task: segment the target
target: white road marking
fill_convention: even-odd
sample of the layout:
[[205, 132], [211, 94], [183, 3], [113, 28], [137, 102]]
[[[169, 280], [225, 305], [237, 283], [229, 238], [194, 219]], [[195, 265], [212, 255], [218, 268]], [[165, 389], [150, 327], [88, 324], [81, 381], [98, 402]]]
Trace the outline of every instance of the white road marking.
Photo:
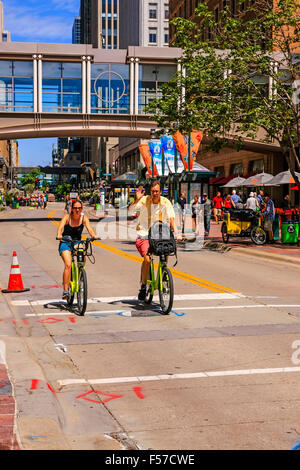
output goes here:
[[172, 374], [158, 375], [148, 376], [126, 377], [113, 378], [91, 379], [86, 380], [84, 379], [72, 379], [58, 380], [58, 385], [62, 387], [70, 385], [85, 384], [107, 384], [120, 383], [133, 382], [156, 381], [166, 380], [183, 379], [191, 379], [215, 377], [249, 375], [262, 374], [283, 373], [300, 372], [300, 367], [285, 367], [283, 368], [250, 369], [242, 370], [219, 371], [203, 372], [194, 373]]
[[[228, 300], [241, 298], [246, 297], [240, 293], [229, 294], [225, 293], [217, 293], [215, 294], [192, 294], [174, 295], [174, 301], [195, 300]], [[15, 300], [11, 302], [12, 305], [17, 306], [34, 306], [47, 304], [54, 303], [61, 303], [62, 299], [47, 299], [43, 300]], [[137, 296], [132, 297], [124, 296], [120, 296], [118, 297], [104, 297], [94, 298], [88, 299], [88, 303], [91, 304], [100, 303], [98, 302], [107, 303], [128, 300], [128, 301], [137, 300]], [[159, 300], [159, 296], [154, 296], [153, 300]]]
[[[191, 307], [179, 306], [174, 306], [172, 310], [174, 311], [178, 310], [182, 311], [189, 310], [210, 310], [235, 309], [258, 308], [270, 308], [283, 307], [300, 308], [300, 304], [254, 304], [252, 305], [233, 305], [211, 306], [195, 306]], [[131, 310], [124, 310], [118, 309], [116, 310], [109, 310], [89, 311], [85, 313], [85, 316], [90, 315], [90, 316], [100, 314], [112, 314], [119, 313], [125, 316], [131, 316], [132, 312]], [[37, 313], [25, 314], [26, 317], [47, 316], [64, 316], [77, 315], [71, 311], [55, 312], [50, 312]], [[155, 310], [152, 311], [155, 313]]]
[[[71, 312], [53, 312], [39, 313], [25, 314], [26, 317], [47, 316], [60, 316], [58, 315], [65, 316], [69, 316], [73, 315], [77, 316], [76, 313]], [[119, 309], [117, 310], [109, 310], [93, 311], [85, 312], [85, 316], [90, 315], [90, 316], [98, 314], [103, 314], [124, 313], [131, 313], [131, 311], [123, 310]]]

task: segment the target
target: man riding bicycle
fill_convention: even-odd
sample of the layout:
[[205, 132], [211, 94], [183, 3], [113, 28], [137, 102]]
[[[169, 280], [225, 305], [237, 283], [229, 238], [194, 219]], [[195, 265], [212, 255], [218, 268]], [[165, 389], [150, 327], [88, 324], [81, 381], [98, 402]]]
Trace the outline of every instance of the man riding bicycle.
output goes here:
[[145, 191], [141, 185], [137, 190], [135, 200], [129, 207], [129, 211], [133, 212], [140, 209], [140, 212], [138, 220], [136, 246], [140, 254], [144, 259], [141, 270], [141, 287], [137, 298], [142, 301], [145, 300], [146, 294], [146, 287], [151, 261], [151, 256], [149, 253], [149, 248], [148, 231], [155, 221], [161, 221], [164, 223], [169, 223], [175, 237], [175, 215], [173, 207], [170, 201], [166, 198], [161, 196], [161, 188], [159, 180], [155, 180], [151, 183], [149, 196], [144, 195]]

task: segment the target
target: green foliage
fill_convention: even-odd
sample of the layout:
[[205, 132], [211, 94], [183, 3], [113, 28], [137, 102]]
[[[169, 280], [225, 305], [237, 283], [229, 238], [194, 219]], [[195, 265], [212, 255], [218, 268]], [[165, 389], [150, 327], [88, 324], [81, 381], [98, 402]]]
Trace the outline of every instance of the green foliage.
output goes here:
[[45, 174], [41, 172], [39, 168], [34, 168], [28, 173], [24, 174], [20, 180], [21, 186], [23, 187], [29, 184], [33, 184], [35, 183], [35, 179], [40, 177], [38, 176], [42, 175], [45, 176]]
[[[291, 170], [300, 169], [299, 157], [300, 153], [300, 79], [299, 72], [300, 54], [295, 55], [300, 42], [300, 25], [299, 6], [297, 0], [280, 0], [277, 6], [272, 8], [273, 2], [263, 0], [254, 4], [246, 13], [247, 21], [233, 17], [228, 9], [224, 9], [217, 22], [205, 3], [198, 4], [197, 13], [197, 24], [179, 17], [171, 21], [176, 30], [176, 39], [173, 45], [182, 49], [181, 70], [170, 82], [162, 86], [163, 99], [152, 102], [147, 111], [152, 113], [162, 132], [174, 132], [177, 127], [182, 132], [188, 132], [194, 129], [202, 129], [210, 142], [211, 147], [216, 150], [229, 143], [241, 148], [244, 139], [252, 139], [279, 144]], [[210, 39], [204, 39], [208, 28], [211, 33]]]

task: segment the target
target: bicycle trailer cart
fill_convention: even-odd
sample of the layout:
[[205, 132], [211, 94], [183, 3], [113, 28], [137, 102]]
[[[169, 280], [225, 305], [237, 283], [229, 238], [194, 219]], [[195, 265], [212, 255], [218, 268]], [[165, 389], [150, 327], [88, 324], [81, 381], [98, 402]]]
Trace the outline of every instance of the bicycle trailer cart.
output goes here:
[[223, 223], [221, 228], [222, 238], [224, 243], [228, 243], [230, 237], [250, 237], [253, 243], [257, 245], [261, 245], [265, 244], [267, 239], [265, 230], [262, 227], [262, 218], [260, 213], [251, 209], [225, 209], [223, 216]]

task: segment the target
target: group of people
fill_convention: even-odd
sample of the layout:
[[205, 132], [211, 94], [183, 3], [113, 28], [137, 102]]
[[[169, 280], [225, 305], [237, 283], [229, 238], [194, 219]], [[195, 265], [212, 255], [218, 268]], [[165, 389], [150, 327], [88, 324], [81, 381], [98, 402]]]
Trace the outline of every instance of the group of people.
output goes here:
[[47, 193], [38, 195], [37, 201], [37, 205], [36, 208], [39, 209], [39, 208], [46, 209], [47, 205]]
[[[273, 223], [275, 219], [275, 207], [273, 201], [268, 193], [264, 194], [264, 190], [259, 190], [259, 192], [250, 192], [248, 198], [244, 199], [242, 195], [237, 194], [235, 190], [233, 190], [231, 195], [229, 194], [222, 198], [220, 191], [213, 199], [213, 211], [215, 220], [219, 225], [219, 222], [222, 218], [222, 211], [225, 209], [250, 209], [254, 211], [262, 211], [264, 219], [264, 228], [268, 233], [269, 243], [274, 243], [273, 234]], [[286, 204], [288, 204], [289, 195], [285, 197]]]
[[[247, 198], [240, 194], [237, 194], [236, 190], [231, 190], [233, 192], [222, 197], [221, 192], [217, 192], [216, 196], [211, 201], [206, 193], [203, 193], [202, 202], [197, 194], [195, 196], [191, 206], [192, 212], [193, 229], [197, 234], [198, 230], [197, 220], [199, 215], [203, 215], [204, 229], [204, 235], [209, 236], [211, 216], [213, 215], [215, 221], [218, 225], [223, 217], [223, 213], [224, 209], [244, 209], [259, 210], [263, 211], [264, 219], [264, 225], [265, 229], [268, 233], [270, 243], [273, 243], [273, 232], [272, 227], [275, 216], [275, 206], [269, 194], [264, 194], [264, 190], [259, 190], [259, 192], [251, 192]], [[184, 231], [184, 225], [186, 198], [184, 193], [181, 193], [177, 201], [180, 210], [182, 231]], [[289, 197], [285, 196], [284, 203], [286, 207], [290, 207]]]

